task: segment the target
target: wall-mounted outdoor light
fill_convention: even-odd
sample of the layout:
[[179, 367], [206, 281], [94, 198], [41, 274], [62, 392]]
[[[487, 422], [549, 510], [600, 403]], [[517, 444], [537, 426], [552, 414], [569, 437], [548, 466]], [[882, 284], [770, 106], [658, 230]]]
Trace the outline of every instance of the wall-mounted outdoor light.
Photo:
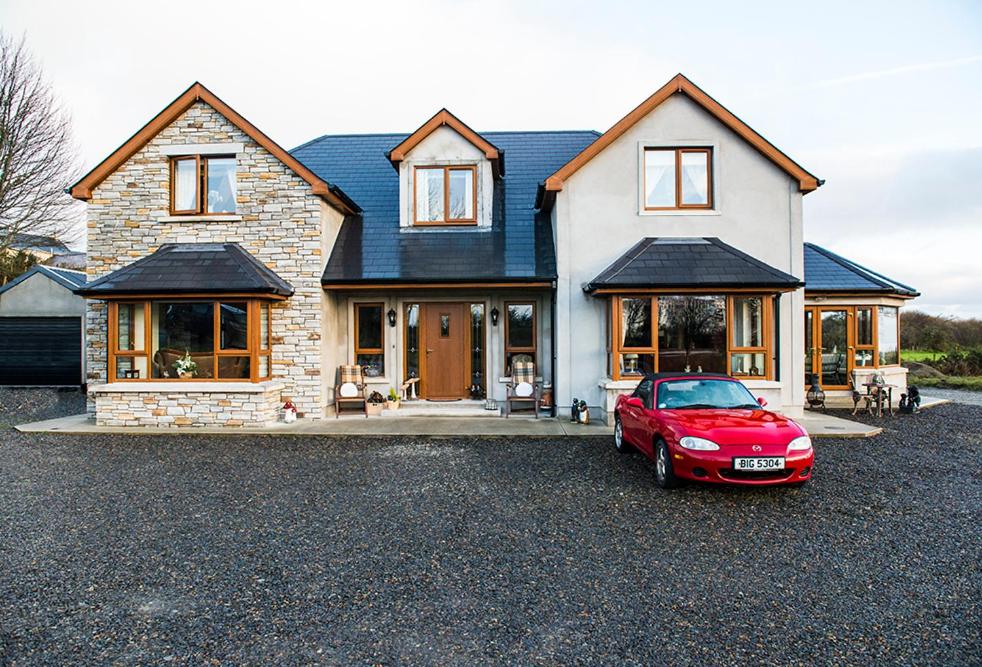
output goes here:
[[497, 326], [499, 318], [500, 313], [497, 307], [493, 307], [490, 312], [491, 322], [493, 326]]
[[396, 320], [397, 314], [394, 309], [389, 309], [387, 313], [388, 322], [391, 327], [396, 327]]

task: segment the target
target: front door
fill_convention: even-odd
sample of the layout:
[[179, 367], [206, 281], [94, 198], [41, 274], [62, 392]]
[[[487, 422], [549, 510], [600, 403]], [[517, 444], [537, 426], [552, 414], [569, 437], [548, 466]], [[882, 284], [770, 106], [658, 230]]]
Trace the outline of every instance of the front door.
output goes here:
[[806, 374], [818, 373], [821, 386], [825, 389], [848, 389], [850, 385], [850, 373], [852, 369], [852, 350], [849, 331], [850, 308], [808, 308], [805, 313]]
[[464, 398], [468, 396], [468, 390], [466, 378], [466, 349], [465, 345], [469, 312], [463, 303], [426, 303], [421, 306], [423, 337], [422, 343], [425, 353], [421, 374], [422, 394], [426, 399], [443, 400]]

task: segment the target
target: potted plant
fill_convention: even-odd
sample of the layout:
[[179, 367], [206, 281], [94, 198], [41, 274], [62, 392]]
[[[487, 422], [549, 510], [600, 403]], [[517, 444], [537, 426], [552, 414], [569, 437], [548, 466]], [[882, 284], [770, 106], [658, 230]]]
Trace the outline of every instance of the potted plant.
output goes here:
[[188, 350], [186, 350], [185, 356], [175, 361], [174, 365], [178, 373], [180, 379], [185, 379], [192, 378], [195, 374], [197, 367], [196, 362], [191, 358]]
[[386, 401], [385, 397], [378, 391], [373, 391], [369, 396], [367, 400], [367, 413], [370, 415], [380, 415], [384, 408]]
[[394, 388], [390, 388], [388, 398], [386, 401], [386, 409], [391, 410], [398, 410], [400, 403], [400, 399], [399, 395]]

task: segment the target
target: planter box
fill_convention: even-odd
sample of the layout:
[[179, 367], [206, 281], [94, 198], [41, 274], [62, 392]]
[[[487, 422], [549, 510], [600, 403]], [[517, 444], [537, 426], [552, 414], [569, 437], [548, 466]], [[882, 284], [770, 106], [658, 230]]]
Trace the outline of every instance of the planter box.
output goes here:
[[377, 403], [367, 402], [367, 415], [380, 415], [385, 407], [385, 403]]
[[400, 405], [400, 401], [393, 401], [387, 400], [385, 405], [387, 410], [398, 410]]

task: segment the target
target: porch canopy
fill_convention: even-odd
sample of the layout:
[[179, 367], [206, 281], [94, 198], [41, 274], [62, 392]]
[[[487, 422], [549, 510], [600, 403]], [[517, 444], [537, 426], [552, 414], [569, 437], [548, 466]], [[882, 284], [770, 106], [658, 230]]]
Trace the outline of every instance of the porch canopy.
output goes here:
[[706, 289], [788, 291], [804, 286], [801, 280], [766, 264], [724, 243], [716, 237], [650, 238], [643, 239], [583, 287], [584, 291], [591, 294], [606, 294], [665, 289], [690, 290]]
[[293, 287], [236, 243], [183, 243], [163, 245], [154, 253], [106, 275], [76, 290], [76, 294], [95, 299], [109, 299], [137, 295], [218, 295], [237, 294], [284, 298], [294, 294]]

